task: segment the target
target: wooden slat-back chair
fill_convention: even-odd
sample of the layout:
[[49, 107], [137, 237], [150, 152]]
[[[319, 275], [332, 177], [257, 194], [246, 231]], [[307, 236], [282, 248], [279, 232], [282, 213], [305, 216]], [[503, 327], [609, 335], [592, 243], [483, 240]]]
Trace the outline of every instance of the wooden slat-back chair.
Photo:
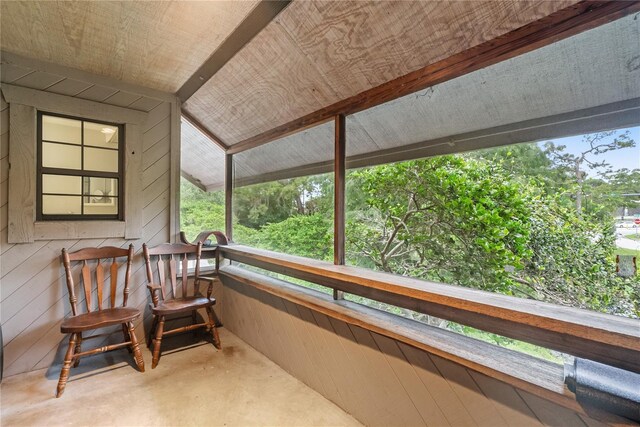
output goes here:
[[[196, 245], [178, 243], [174, 244], [162, 244], [149, 249], [145, 243], [143, 247], [148, 283], [148, 288], [151, 294], [153, 321], [148, 335], [147, 346], [153, 345], [152, 369], [156, 367], [160, 358], [160, 349], [163, 336], [204, 328], [212, 334], [213, 342], [216, 348], [221, 348], [216, 322], [217, 316], [213, 310], [216, 300], [212, 297], [213, 285], [216, 279], [200, 276], [201, 243]], [[164, 327], [167, 316], [190, 313], [193, 324], [165, 331]], [[195, 260], [195, 275], [191, 292], [189, 291], [188, 268], [189, 260]], [[208, 320], [203, 323], [197, 323], [197, 309], [204, 309], [207, 314]], [[208, 283], [206, 297], [200, 293], [200, 284], [203, 281]], [[182, 268], [178, 277], [178, 263]]]
[[[61, 325], [61, 333], [70, 334], [69, 345], [66, 353], [57, 388], [56, 397], [60, 397], [64, 391], [72, 364], [76, 368], [81, 357], [126, 347], [132, 352], [138, 369], [144, 373], [144, 363], [135, 332], [133, 321], [141, 315], [138, 309], [127, 307], [133, 250], [133, 244], [127, 249], [114, 247], [86, 248], [70, 253], [63, 249], [62, 256], [72, 313], [70, 317], [65, 318]], [[83, 332], [115, 325], [121, 325], [124, 338], [123, 342], [89, 350], [82, 352]], [[80, 294], [84, 296], [84, 312], [79, 311], [72, 269], [72, 264], [81, 264], [80, 277], [82, 284]], [[126, 258], [126, 269], [121, 301], [118, 301], [118, 269], [123, 264], [118, 262], [118, 258]], [[105, 280], [109, 279], [109, 287], [105, 289]], [[105, 337], [103, 334], [87, 338]], [[108, 302], [104, 299], [108, 291]]]

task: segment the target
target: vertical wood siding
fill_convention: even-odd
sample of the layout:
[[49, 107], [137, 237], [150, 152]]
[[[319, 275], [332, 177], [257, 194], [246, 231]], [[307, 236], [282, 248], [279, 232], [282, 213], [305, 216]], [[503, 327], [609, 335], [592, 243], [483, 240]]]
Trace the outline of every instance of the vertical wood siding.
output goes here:
[[225, 283], [223, 320], [226, 328], [274, 361], [287, 371], [344, 409], [366, 425], [379, 426], [555, 426], [603, 425], [597, 421], [437, 356], [362, 328], [335, 319], [246, 285], [237, 283]]
[[[141, 251], [143, 242], [153, 245], [168, 241], [170, 237], [171, 128], [172, 124], [171, 104], [139, 96], [117, 97], [119, 90], [86, 84], [69, 79], [59, 78], [51, 85], [38, 80], [38, 72], [29, 74], [31, 81], [25, 81], [26, 77], [15, 79], [5, 73], [2, 81], [32, 87], [86, 99], [93, 98], [106, 103], [127, 106], [149, 112], [149, 118], [143, 129], [143, 164], [142, 189], [143, 223], [142, 238], [136, 240], [112, 239], [55, 240], [13, 245], [7, 243], [7, 200], [8, 184], [9, 118], [10, 106], [3, 99], [0, 110], [0, 161], [1, 173], [0, 196], [0, 244], [1, 248], [0, 271], [0, 313], [4, 343], [4, 375], [11, 375], [31, 370], [49, 367], [60, 355], [61, 341], [65, 338], [60, 332], [59, 327], [64, 316], [70, 314], [70, 309], [63, 270], [59, 259], [61, 249], [75, 250], [89, 246], [104, 246], [109, 245], [125, 247], [130, 243], [134, 244], [136, 252], [130, 290], [129, 306], [138, 308], [144, 312], [147, 304], [147, 292]], [[137, 327], [139, 340], [144, 336], [139, 320]]]

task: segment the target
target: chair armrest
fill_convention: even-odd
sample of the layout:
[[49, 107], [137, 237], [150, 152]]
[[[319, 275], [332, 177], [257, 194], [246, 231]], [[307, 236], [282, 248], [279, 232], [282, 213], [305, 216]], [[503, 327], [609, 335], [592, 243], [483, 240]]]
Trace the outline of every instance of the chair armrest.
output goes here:
[[213, 277], [197, 276], [195, 279], [197, 282], [202, 281], [208, 282], [209, 284], [207, 290], [207, 298], [210, 300], [213, 289], [213, 284], [214, 284], [216, 280], [218, 280], [217, 276]]
[[158, 305], [159, 304], [159, 300], [157, 295], [156, 292], [158, 290], [162, 291], [162, 287], [160, 285], [154, 284], [147, 284], [147, 289], [149, 289], [154, 307]]

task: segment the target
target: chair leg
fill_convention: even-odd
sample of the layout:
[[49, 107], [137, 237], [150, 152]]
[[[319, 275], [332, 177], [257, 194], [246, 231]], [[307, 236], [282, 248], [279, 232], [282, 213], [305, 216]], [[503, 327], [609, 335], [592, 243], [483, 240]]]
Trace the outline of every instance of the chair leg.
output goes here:
[[165, 316], [160, 316], [154, 340], [153, 341], [153, 348], [152, 367], [153, 370], [156, 367], [159, 361], [160, 355], [160, 350], [165, 320]]
[[[129, 334], [128, 325], [124, 323], [121, 325], [125, 343], [132, 340]], [[132, 347], [128, 345], [127, 349], [129, 353], [132, 353]]]
[[209, 323], [208, 326], [210, 329], [214, 343], [214, 345], [217, 349], [221, 349], [221, 344], [220, 340], [215, 321], [216, 316], [214, 311], [213, 311], [212, 307], [206, 307], [206, 311], [209, 319]]
[[130, 347], [128, 347], [133, 353], [136, 364], [140, 372], [144, 372], [145, 371], [143, 358], [141, 352], [135, 331], [134, 326], [132, 321], [127, 324], [123, 324], [123, 328], [127, 330], [131, 343]]
[[[197, 322], [197, 312], [198, 311], [194, 310], [192, 312], [192, 324], [196, 324]], [[194, 337], [196, 337], [200, 328], [196, 329], [194, 329], [192, 333]]]
[[223, 325], [216, 313], [213, 307], [210, 307], [212, 312], [215, 323], [215, 326], [218, 328], [223, 326]]
[[158, 322], [158, 316], [154, 315], [153, 316], [152, 324], [147, 335], [146, 344], [148, 349], [149, 348], [150, 348], [153, 342], [153, 340], [157, 326]]
[[[77, 336], [77, 341], [75, 347], [74, 354], [78, 354], [81, 352], [82, 338], [82, 333], [78, 333]], [[76, 357], [73, 364], [73, 368], [78, 367], [80, 360], [79, 356], [77, 359]]]
[[70, 337], [68, 348], [65, 357], [60, 375], [59, 381], [57, 387], [56, 398], [60, 398], [64, 391], [66, 384], [68, 380], [69, 372], [73, 359], [75, 349], [76, 345], [76, 333], [72, 333]]

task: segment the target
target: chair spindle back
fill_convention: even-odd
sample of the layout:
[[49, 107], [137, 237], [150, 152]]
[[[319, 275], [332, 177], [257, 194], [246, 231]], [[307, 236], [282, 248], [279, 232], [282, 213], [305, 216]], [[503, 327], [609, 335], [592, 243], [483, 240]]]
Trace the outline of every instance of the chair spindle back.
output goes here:
[[[124, 283], [122, 307], [126, 307], [129, 293], [129, 282], [134, 251], [132, 243], [128, 249], [114, 247], [86, 248], [69, 253], [66, 249], [62, 249], [62, 259], [66, 275], [66, 279], [73, 316], [79, 315], [77, 306], [78, 300], [76, 295], [72, 267], [72, 262], [77, 262], [82, 264], [80, 276], [84, 293], [86, 313], [93, 311], [92, 296], [95, 288], [97, 303], [97, 311], [103, 310], [105, 271], [109, 273], [109, 298], [110, 308], [116, 308], [117, 297], [118, 273], [120, 265], [116, 259], [126, 257], [126, 269]], [[90, 261], [96, 261], [95, 269], [92, 273]], [[93, 281], [95, 277], [95, 287]]]
[[[188, 264], [190, 260], [195, 261], [195, 276], [199, 276], [202, 243], [195, 245], [178, 243], [172, 244], [168, 243], [149, 248], [143, 243], [143, 252], [145, 260], [148, 283], [158, 285], [163, 300], [171, 298], [178, 298], [178, 280], [180, 280], [181, 294], [184, 297], [188, 296]], [[152, 257], [156, 259], [156, 270], [158, 281], [154, 282], [154, 277], [152, 261]], [[195, 279], [194, 284], [193, 295], [199, 294], [199, 282]], [[177, 266], [179, 261], [181, 265], [181, 276], [179, 279]]]

